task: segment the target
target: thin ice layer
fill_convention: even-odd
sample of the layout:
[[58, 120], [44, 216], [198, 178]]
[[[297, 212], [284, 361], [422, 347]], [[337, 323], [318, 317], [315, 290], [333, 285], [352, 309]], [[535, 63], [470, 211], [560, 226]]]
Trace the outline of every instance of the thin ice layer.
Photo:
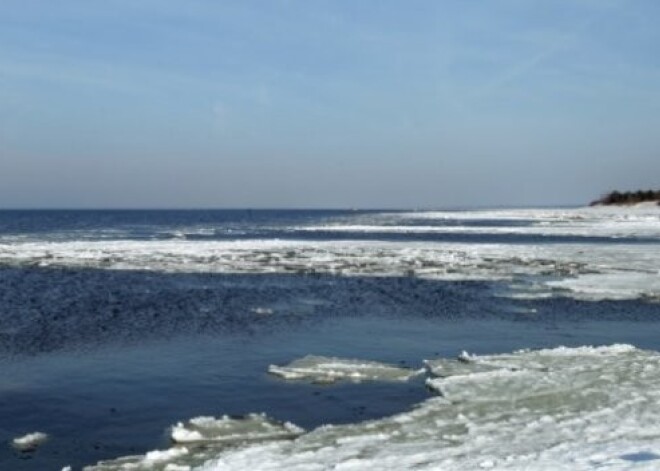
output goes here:
[[287, 438], [292, 438], [304, 432], [304, 430], [289, 422], [279, 422], [269, 418], [264, 414], [251, 414], [241, 417], [223, 416], [219, 418], [202, 416], [191, 419], [185, 422], [180, 422], [171, 428], [171, 439], [177, 443], [201, 443], [205, 442], [228, 443], [247, 441], [257, 441]]
[[415, 370], [379, 362], [353, 359], [307, 355], [284, 366], [270, 365], [268, 371], [273, 374], [289, 380], [307, 380], [318, 382], [330, 383], [341, 380], [358, 381], [406, 381], [416, 375], [420, 374], [423, 370]]

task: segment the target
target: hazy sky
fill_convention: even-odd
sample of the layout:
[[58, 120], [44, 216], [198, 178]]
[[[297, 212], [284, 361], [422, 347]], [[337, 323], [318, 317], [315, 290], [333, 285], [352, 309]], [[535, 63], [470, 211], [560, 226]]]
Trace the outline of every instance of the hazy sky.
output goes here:
[[609, 189], [660, 188], [660, 4], [655, 0], [431, 0], [237, 1], [205, 0], [1, 0], [0, 5], [0, 207], [436, 207], [509, 204], [518, 205], [582, 203]]

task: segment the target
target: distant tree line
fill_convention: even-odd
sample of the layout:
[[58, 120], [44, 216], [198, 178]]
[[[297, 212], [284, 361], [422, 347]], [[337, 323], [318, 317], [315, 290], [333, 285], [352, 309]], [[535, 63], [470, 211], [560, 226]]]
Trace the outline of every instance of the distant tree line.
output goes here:
[[591, 205], [625, 205], [634, 204], [642, 202], [655, 201], [660, 205], [660, 191], [647, 190], [647, 191], [640, 190], [638, 191], [633, 191], [625, 192], [613, 191], [604, 195], [599, 199], [592, 202]]

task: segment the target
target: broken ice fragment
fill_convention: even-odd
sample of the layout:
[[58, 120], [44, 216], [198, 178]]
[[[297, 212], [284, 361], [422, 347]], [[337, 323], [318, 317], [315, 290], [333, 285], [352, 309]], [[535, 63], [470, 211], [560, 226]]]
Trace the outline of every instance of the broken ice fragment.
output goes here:
[[33, 451], [46, 441], [48, 439], [48, 435], [44, 433], [40, 432], [33, 432], [20, 437], [14, 438], [12, 441], [12, 445], [17, 449], [24, 452]]
[[243, 417], [235, 417], [223, 416], [219, 418], [203, 416], [194, 418], [184, 422], [180, 422], [171, 428], [171, 437], [174, 442], [181, 443], [208, 442], [223, 442], [223, 443], [293, 438], [303, 433], [304, 430], [289, 422], [279, 422], [269, 418], [264, 414], [249, 414]]
[[345, 380], [358, 382], [370, 380], [374, 381], [406, 381], [415, 376], [422, 373], [424, 369], [418, 370], [372, 361], [308, 355], [284, 366], [270, 365], [268, 372], [289, 380], [310, 380], [315, 382], [330, 383], [341, 380]]

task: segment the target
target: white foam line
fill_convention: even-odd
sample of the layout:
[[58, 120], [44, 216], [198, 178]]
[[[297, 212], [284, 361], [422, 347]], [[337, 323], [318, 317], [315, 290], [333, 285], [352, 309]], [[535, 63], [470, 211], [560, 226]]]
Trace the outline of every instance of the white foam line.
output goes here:
[[651, 225], [647, 223], [636, 222], [634, 223], [618, 224], [571, 225], [565, 224], [557, 225], [503, 226], [466, 226], [462, 225], [442, 226], [396, 225], [333, 225], [303, 226], [294, 229], [305, 232], [321, 232], [389, 234], [448, 234], [513, 235], [562, 236], [622, 238], [626, 237], [647, 238], [660, 238], [660, 223]]

